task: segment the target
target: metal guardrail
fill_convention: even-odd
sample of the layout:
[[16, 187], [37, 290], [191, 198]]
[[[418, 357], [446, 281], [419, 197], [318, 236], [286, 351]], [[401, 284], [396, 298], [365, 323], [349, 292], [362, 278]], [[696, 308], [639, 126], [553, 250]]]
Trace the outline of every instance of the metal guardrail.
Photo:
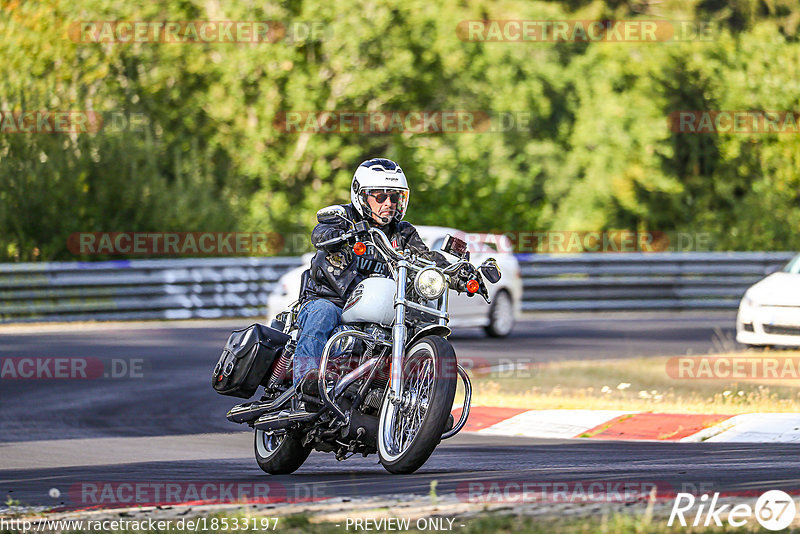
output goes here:
[[[214, 318], [260, 316], [265, 314], [267, 298], [278, 278], [288, 270], [301, 264], [300, 258], [233, 258], [113, 261], [89, 263], [0, 264], [0, 322]], [[523, 311], [673, 309], [735, 309], [746, 288], [793, 257], [792, 252], [738, 252], [734, 253], [651, 253], [551, 255], [518, 255], [524, 287]]]
[[780, 268], [794, 256], [794, 252], [722, 252], [696, 253], [649, 253], [550, 255], [518, 255], [524, 285], [523, 310], [528, 311], [681, 309], [736, 309], [746, 289], [766, 275]]
[[115, 261], [88, 263], [48, 263], [0, 264], [0, 322], [167, 319], [241, 317], [264, 315], [267, 298], [278, 278], [289, 269], [300, 265], [300, 258], [233, 258]]

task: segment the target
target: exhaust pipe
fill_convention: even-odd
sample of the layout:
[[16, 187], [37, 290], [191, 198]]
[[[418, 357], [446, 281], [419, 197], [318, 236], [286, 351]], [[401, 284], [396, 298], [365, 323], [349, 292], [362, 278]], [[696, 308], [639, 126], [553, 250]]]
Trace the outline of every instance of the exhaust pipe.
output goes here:
[[268, 412], [281, 407], [290, 400], [295, 391], [293, 388], [289, 388], [277, 398], [271, 401], [258, 401], [234, 406], [226, 415], [227, 419], [232, 422], [239, 423], [249, 422], [258, 418]]
[[277, 414], [266, 414], [260, 417], [253, 425], [254, 429], [267, 431], [284, 429], [295, 423], [299, 423], [311, 421], [319, 417], [320, 413], [292, 413], [282, 412]]

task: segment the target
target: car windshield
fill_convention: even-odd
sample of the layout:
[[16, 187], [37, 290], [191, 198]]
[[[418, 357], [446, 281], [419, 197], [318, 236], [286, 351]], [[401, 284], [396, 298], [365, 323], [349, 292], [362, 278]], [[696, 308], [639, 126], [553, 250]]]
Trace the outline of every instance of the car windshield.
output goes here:
[[796, 256], [784, 267], [783, 271], [789, 273], [796, 274], [800, 274], [800, 254]]

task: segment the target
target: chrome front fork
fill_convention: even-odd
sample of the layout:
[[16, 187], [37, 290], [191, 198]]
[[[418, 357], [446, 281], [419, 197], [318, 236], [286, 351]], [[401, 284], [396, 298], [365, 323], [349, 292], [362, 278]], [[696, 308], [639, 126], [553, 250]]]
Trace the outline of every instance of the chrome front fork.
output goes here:
[[[440, 298], [439, 305], [439, 310], [447, 315], [449, 307], [449, 282], [448, 286]], [[447, 326], [448, 319], [444, 317], [439, 317], [438, 324], [442, 326]]]
[[404, 259], [398, 263], [396, 293], [394, 302], [395, 318], [392, 334], [393, 345], [392, 349], [391, 372], [388, 395], [389, 400], [395, 404], [401, 403], [402, 393], [402, 384], [403, 364], [407, 334], [407, 329], [405, 325], [406, 301], [406, 292], [408, 265]]

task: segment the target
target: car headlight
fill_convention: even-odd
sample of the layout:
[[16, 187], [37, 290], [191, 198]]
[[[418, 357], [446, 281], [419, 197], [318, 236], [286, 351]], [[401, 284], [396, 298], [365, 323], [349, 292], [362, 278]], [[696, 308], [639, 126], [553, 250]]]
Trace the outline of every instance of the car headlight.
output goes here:
[[434, 267], [426, 267], [418, 273], [414, 281], [415, 290], [423, 297], [428, 300], [434, 300], [440, 298], [446, 289], [446, 283], [444, 275]]

